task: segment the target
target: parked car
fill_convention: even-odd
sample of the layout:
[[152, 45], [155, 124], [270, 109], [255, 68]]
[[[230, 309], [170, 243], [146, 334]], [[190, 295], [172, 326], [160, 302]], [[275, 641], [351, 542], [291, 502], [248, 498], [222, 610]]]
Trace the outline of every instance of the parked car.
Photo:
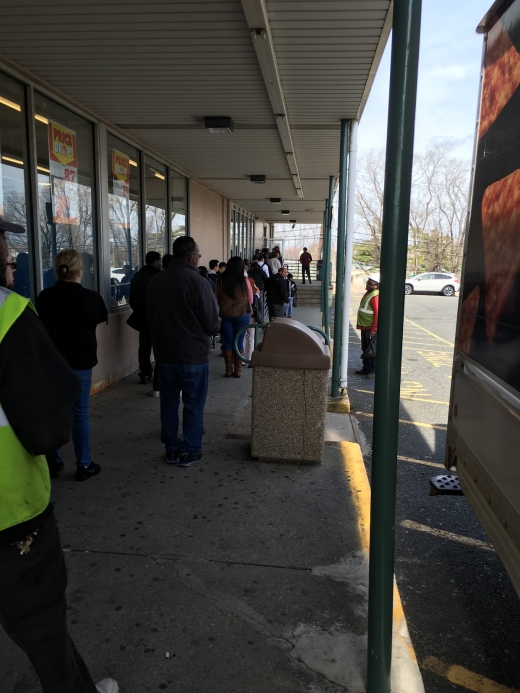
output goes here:
[[440, 293], [445, 296], [453, 296], [460, 288], [459, 280], [455, 275], [442, 272], [431, 272], [420, 274], [406, 280], [405, 287], [405, 294], [409, 295], [413, 293], [420, 293], [425, 292]]

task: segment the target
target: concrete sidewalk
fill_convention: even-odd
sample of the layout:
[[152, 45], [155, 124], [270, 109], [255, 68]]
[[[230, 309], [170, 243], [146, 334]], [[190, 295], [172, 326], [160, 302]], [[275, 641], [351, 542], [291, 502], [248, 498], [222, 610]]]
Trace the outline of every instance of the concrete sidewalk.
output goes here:
[[[187, 469], [166, 465], [159, 437], [159, 401], [151, 398], [133, 375], [93, 397], [91, 410], [93, 459], [103, 465], [102, 475], [83, 483], [75, 483], [72, 447], [65, 448], [66, 469], [53, 484], [53, 496], [69, 570], [69, 617], [71, 633], [97, 681], [107, 675], [119, 680], [121, 691], [137, 693], [159, 690], [204, 693], [332, 693], [365, 690], [366, 653], [368, 481], [349, 415], [328, 413], [324, 463], [320, 465], [261, 464], [250, 457], [247, 437], [252, 371], [246, 368], [241, 379], [223, 379], [224, 361], [215, 354], [211, 358], [210, 388], [205, 417], [204, 462]], [[397, 693], [420, 693], [423, 689], [397, 596], [393, 689]], [[0, 632], [2, 692], [35, 693], [39, 688], [24, 655]], [[317, 322], [304, 308], [297, 315], [309, 325]], [[283, 447], [283, 432], [266, 429], [266, 436], [278, 436]]]

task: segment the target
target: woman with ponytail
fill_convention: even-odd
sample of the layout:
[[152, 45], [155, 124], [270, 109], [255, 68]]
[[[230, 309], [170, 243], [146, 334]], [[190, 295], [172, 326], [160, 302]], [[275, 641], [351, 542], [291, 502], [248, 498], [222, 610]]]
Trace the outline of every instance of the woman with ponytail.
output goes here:
[[[67, 249], [60, 252], [56, 257], [54, 266], [57, 282], [55, 286], [43, 290], [36, 299], [36, 308], [53, 342], [77, 375], [81, 385], [81, 392], [74, 406], [73, 442], [76, 458], [76, 480], [83, 481], [100, 473], [102, 467], [91, 460], [90, 449], [89, 401], [93, 367], [97, 364], [97, 352], [96, 329], [97, 325], [108, 320], [107, 310], [103, 299], [97, 292], [84, 288], [81, 284], [83, 269], [80, 253], [73, 249]], [[59, 449], [47, 457], [51, 477], [57, 477], [64, 467]]]

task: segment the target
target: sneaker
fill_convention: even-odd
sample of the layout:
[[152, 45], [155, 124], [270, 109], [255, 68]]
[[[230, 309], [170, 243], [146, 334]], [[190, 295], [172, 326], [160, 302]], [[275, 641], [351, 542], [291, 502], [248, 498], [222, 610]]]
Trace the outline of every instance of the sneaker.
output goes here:
[[373, 373], [369, 373], [366, 375], [366, 379], [375, 379], [375, 373], [371, 372]]
[[119, 688], [117, 683], [114, 679], [110, 678], [106, 678], [96, 684], [96, 688], [99, 693], [119, 693]]
[[157, 398], [160, 396], [160, 392], [156, 390], [150, 390], [152, 391], [148, 392], [148, 395], [152, 397]]
[[167, 463], [172, 464], [177, 464], [179, 461], [180, 456], [180, 452], [179, 450], [175, 450], [167, 449], [166, 452], [166, 459]]
[[368, 371], [364, 370], [365, 369], [355, 370], [355, 374], [362, 375], [367, 375], [368, 373]]
[[201, 450], [199, 453], [193, 454], [182, 454], [179, 459], [178, 466], [181, 467], [188, 467], [194, 464], [203, 460], [203, 454]]
[[78, 466], [76, 473], [76, 481], [83, 481], [100, 474], [101, 470], [101, 466], [92, 462], [87, 466]]
[[64, 462], [59, 462], [61, 463], [48, 463], [49, 472], [50, 478], [58, 478], [61, 471], [63, 471], [64, 467]]
[[143, 384], [147, 384], [150, 382], [151, 378], [150, 376], [140, 376], [140, 383]]

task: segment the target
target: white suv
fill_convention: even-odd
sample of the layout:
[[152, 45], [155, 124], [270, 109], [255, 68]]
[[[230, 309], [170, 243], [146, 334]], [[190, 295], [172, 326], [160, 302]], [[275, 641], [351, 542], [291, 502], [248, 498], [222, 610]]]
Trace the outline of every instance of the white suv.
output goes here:
[[418, 275], [412, 278], [407, 279], [405, 285], [405, 294], [409, 295], [413, 293], [428, 292], [440, 293], [445, 296], [453, 296], [460, 288], [459, 279], [453, 274], [437, 272], [432, 272]]

